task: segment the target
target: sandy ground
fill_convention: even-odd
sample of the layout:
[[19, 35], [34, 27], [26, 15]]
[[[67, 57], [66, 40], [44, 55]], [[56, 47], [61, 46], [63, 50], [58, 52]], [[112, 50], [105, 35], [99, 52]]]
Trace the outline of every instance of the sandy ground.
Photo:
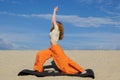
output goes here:
[[[95, 80], [120, 80], [120, 51], [114, 51], [110, 50], [106, 51], [102, 50], [92, 50], [94, 51], [86, 50], [87, 51], [79, 50], [65, 50], [66, 55], [67, 55], [73, 60], [77, 63], [85, 68], [85, 69], [90, 68], [94, 70], [95, 74]], [[25, 50], [19, 51], [10, 50], [6, 51], [0, 51], [0, 80], [92, 80], [91, 78], [73, 77], [64, 76], [50, 77], [45, 77], [27, 76], [17, 76], [18, 72], [24, 69], [32, 69], [35, 59], [35, 58], [37, 51], [29, 51]], [[50, 64], [50, 61], [53, 59], [49, 59], [45, 64], [46, 65]]]

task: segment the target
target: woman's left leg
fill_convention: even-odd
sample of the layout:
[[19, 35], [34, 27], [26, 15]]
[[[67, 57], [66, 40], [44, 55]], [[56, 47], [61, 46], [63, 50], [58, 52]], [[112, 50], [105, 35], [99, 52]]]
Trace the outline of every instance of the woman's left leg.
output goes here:
[[51, 52], [49, 49], [45, 49], [47, 50], [42, 50], [38, 52], [36, 56], [36, 60], [34, 66], [34, 70], [39, 71], [37, 72], [42, 72], [43, 70], [43, 65], [47, 59], [51, 58], [52, 53]]

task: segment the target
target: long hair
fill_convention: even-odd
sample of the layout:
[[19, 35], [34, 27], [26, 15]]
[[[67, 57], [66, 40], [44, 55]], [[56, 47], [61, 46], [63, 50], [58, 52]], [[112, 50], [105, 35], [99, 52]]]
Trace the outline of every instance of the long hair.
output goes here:
[[[59, 36], [59, 40], [62, 40], [64, 36], [64, 28], [62, 23], [58, 21], [57, 22], [58, 28], [60, 32]], [[54, 28], [54, 26], [53, 26], [50, 31], [51, 32]]]

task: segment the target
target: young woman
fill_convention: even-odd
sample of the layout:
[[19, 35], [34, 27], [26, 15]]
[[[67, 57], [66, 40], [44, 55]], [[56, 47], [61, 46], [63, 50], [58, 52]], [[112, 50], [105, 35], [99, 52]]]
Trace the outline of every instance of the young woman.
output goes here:
[[83, 68], [79, 65], [66, 56], [64, 52], [58, 43], [58, 41], [63, 39], [64, 30], [63, 26], [61, 22], [57, 22], [56, 19], [56, 12], [58, 11], [58, 7], [56, 6], [54, 9], [52, 19], [52, 28], [51, 28], [49, 36], [50, 36], [50, 43], [51, 45], [49, 49], [43, 50], [38, 52], [36, 56], [36, 60], [34, 66], [34, 70], [38, 71], [39, 72], [43, 72], [43, 65], [47, 59], [51, 58], [52, 57], [56, 65], [60, 71], [66, 74], [74, 74], [80, 72], [83, 74], [86, 73], [85, 69]]

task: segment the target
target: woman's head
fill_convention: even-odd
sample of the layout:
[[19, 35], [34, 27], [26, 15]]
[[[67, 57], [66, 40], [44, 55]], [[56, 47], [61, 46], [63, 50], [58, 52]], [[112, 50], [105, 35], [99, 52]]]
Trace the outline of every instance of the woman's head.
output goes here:
[[[57, 20], [57, 24], [60, 32], [59, 36], [59, 40], [62, 40], [64, 36], [64, 28], [62, 23], [58, 21]], [[50, 31], [51, 31], [55, 28], [53, 26]]]

